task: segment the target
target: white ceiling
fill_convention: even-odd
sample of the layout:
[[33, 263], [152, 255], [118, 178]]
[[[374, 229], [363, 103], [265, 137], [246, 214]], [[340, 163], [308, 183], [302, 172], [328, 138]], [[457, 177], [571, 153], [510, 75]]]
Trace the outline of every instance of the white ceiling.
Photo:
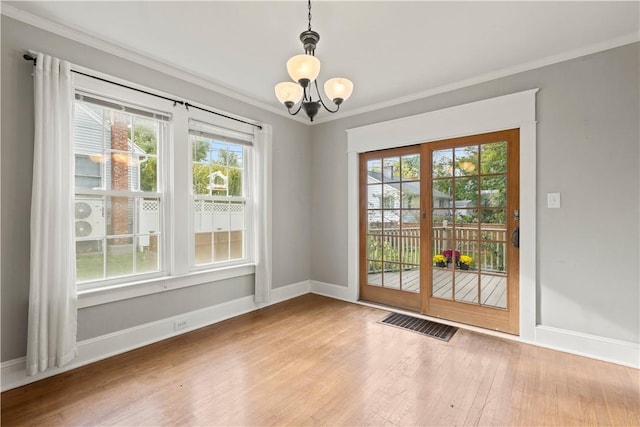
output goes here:
[[[359, 112], [482, 80], [523, 70], [638, 40], [640, 7], [638, 1], [618, 2], [481, 2], [319, 1], [312, 2], [312, 27], [321, 37], [315, 54], [322, 62], [319, 84], [334, 76], [349, 77], [354, 83], [354, 94], [341, 108], [346, 115]], [[113, 2], [76, 1], [70, 2], [3, 2], [11, 7], [96, 37], [205, 79], [216, 85], [253, 99], [259, 105], [283, 111], [274, 96], [273, 85], [288, 78], [285, 65], [288, 58], [303, 51], [298, 34], [307, 28], [307, 5], [305, 0], [277, 2], [214, 1], [202, 2], [167, 1]], [[329, 119], [330, 115], [321, 111], [318, 122]]]

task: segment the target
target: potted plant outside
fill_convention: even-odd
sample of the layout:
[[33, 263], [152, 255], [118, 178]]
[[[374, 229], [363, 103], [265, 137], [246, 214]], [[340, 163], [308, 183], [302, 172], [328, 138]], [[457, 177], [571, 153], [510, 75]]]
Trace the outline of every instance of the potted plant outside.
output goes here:
[[467, 255], [461, 255], [459, 259], [458, 265], [461, 270], [468, 270], [473, 261], [472, 257]]
[[442, 254], [446, 259], [447, 264], [452, 262], [457, 265], [457, 260], [459, 259], [460, 255], [460, 251], [458, 250], [447, 249], [442, 252]]
[[440, 254], [438, 254], [433, 256], [433, 263], [434, 261], [436, 267], [446, 267], [447, 259], [444, 255]]

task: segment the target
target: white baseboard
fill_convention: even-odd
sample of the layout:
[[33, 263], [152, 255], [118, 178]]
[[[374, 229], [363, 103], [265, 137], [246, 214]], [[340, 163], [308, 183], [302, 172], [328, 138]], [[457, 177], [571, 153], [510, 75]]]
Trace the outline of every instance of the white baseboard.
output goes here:
[[[79, 355], [74, 361], [62, 368], [57, 368], [32, 376], [26, 376], [24, 357], [5, 362], [0, 365], [0, 390], [5, 391], [119, 354], [209, 325], [311, 292], [317, 294], [349, 302], [354, 302], [351, 290], [346, 287], [315, 281], [304, 281], [271, 290], [272, 300], [269, 304], [256, 304], [252, 296], [242, 298], [108, 334], [87, 340], [78, 343]], [[539, 325], [536, 328], [535, 341], [532, 342], [512, 337], [516, 340], [543, 347], [588, 357], [640, 369], [640, 344]], [[189, 327], [174, 332], [173, 324], [176, 320], [186, 320]]]
[[349, 302], [356, 302], [352, 294], [352, 292], [348, 287], [322, 282], [311, 280], [310, 283], [310, 292], [316, 294], [325, 296]]
[[[483, 333], [551, 349], [605, 361], [640, 369], [640, 344], [619, 340], [540, 325], [535, 326], [535, 337], [533, 341], [476, 327], [451, 322], [441, 319], [435, 319], [424, 316], [419, 316], [432, 320], [449, 324]], [[353, 291], [345, 287], [311, 280], [311, 293], [322, 295], [350, 302], [362, 303], [352, 298]], [[364, 305], [377, 306], [374, 304], [361, 303]]]
[[640, 370], [640, 344], [567, 330], [542, 325], [538, 325], [536, 328], [535, 340], [532, 344], [552, 349], [601, 360], [635, 368]]
[[[108, 334], [82, 341], [78, 343], [78, 357], [64, 367], [51, 369], [32, 376], [27, 376], [25, 370], [25, 361], [24, 357], [5, 362], [0, 365], [0, 390], [5, 391], [61, 373], [119, 354], [175, 336], [271, 305], [280, 302], [309, 293], [311, 285], [309, 281], [304, 281], [271, 290], [271, 303], [261, 304], [255, 303], [253, 295], [156, 321]], [[175, 320], [186, 321], [188, 326], [175, 332], [174, 325]]]

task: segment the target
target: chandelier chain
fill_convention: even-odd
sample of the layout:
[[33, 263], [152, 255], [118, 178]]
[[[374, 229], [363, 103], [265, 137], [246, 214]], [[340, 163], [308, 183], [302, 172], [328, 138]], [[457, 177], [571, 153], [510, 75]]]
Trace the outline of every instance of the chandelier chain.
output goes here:
[[308, 0], [308, 30], [311, 31], [311, 17], [312, 19], [311, 10], [311, 0]]

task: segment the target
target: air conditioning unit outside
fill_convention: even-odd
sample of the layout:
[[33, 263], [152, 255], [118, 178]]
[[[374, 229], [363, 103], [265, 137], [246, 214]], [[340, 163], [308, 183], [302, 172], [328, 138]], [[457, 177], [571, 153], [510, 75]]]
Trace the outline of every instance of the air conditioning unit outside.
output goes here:
[[76, 238], [94, 238], [103, 237], [105, 233], [104, 206], [103, 200], [99, 199], [92, 199], [76, 199], [75, 204], [75, 230]]

